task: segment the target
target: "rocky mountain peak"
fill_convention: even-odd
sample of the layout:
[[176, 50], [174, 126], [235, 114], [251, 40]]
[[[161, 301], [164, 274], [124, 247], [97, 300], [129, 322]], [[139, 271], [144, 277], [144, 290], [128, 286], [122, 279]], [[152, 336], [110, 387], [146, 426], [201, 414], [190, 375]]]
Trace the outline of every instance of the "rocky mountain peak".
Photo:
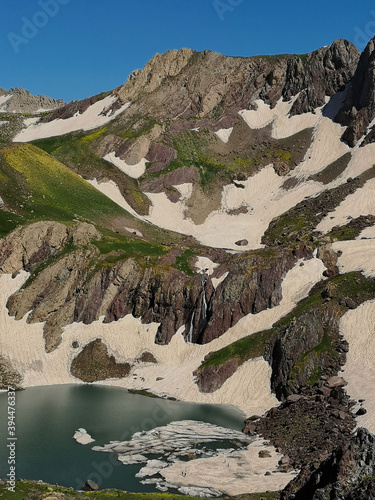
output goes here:
[[299, 63], [294, 63], [290, 69], [286, 83], [287, 94], [295, 95], [298, 87], [302, 87], [301, 92], [292, 109], [291, 115], [312, 111], [316, 108], [324, 105], [326, 96], [332, 96], [347, 84], [354, 75], [360, 56], [360, 52], [351, 42], [342, 39], [338, 39], [328, 46], [319, 49], [306, 55], [303, 66]]
[[343, 140], [352, 147], [365, 135], [364, 144], [375, 141], [374, 129], [366, 130], [375, 116], [375, 69], [374, 65], [375, 57], [375, 38], [372, 38], [361, 55], [354, 75], [349, 87], [345, 101], [335, 120], [348, 127], [343, 136]]
[[140, 90], [144, 92], [149, 93], [156, 89], [166, 77], [170, 77], [179, 74], [186, 65], [191, 57], [196, 52], [191, 49], [185, 48], [178, 50], [171, 50], [161, 54], [155, 54], [142, 70], [136, 70], [132, 72], [125, 84], [118, 89], [118, 96], [124, 101], [134, 99]]

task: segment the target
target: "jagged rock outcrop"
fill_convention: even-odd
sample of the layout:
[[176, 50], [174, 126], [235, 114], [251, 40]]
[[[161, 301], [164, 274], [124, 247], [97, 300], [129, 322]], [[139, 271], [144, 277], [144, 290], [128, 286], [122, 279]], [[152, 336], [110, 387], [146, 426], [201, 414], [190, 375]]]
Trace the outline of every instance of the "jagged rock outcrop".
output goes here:
[[65, 246], [70, 241], [75, 245], [87, 245], [91, 239], [100, 239], [101, 235], [93, 225], [84, 222], [70, 228], [60, 223], [49, 221], [41, 221], [26, 226], [22, 226], [16, 229], [0, 241], [0, 272], [5, 273], [15, 273], [22, 269], [29, 272], [33, 271], [38, 265], [49, 257], [57, 255]]
[[[375, 117], [375, 71], [374, 67], [375, 53], [375, 37], [368, 44], [361, 56], [356, 70], [352, 80], [351, 80], [345, 101], [336, 118], [341, 124], [347, 126], [342, 138], [351, 147], [355, 146], [361, 137], [367, 134], [367, 128]], [[368, 133], [373, 143], [373, 128]]]
[[45, 341], [46, 351], [51, 352], [60, 344], [62, 327], [73, 322], [76, 300], [76, 294], [90, 273], [90, 265], [93, 259], [99, 252], [95, 247], [91, 246], [86, 249], [80, 249], [63, 256], [50, 264], [50, 266], [41, 270], [18, 291], [9, 298], [7, 304], [10, 313], [16, 320], [21, 318], [31, 311], [27, 318], [28, 323], [46, 322], [43, 330]]
[[[272, 367], [271, 386], [279, 399], [283, 399], [292, 394], [296, 393], [317, 373], [328, 373], [332, 370], [330, 375], [335, 374], [340, 361], [337, 357], [337, 352], [342, 350], [338, 332], [340, 319], [343, 313], [342, 309], [330, 301], [316, 308], [312, 308], [294, 320], [290, 324], [277, 334], [277, 339], [266, 348], [265, 357]], [[326, 352], [316, 347], [325, 343], [327, 344]], [[345, 354], [341, 359], [341, 364], [345, 364]]]
[[278, 327], [273, 337], [266, 345], [265, 356], [272, 368], [271, 387], [282, 402], [280, 406], [272, 409], [262, 417], [250, 417], [245, 423], [244, 432], [251, 434], [260, 434], [267, 439], [283, 453], [288, 455], [290, 468], [299, 469], [300, 473], [285, 489], [280, 496], [284, 500], [313, 500], [358, 498], [358, 492], [368, 490], [374, 474], [373, 438], [361, 430], [353, 441], [352, 433], [355, 426], [354, 404], [345, 391], [346, 381], [338, 374], [345, 363], [349, 345], [340, 337], [339, 320], [348, 309], [355, 308], [365, 301], [372, 299], [375, 286], [374, 280], [365, 278], [359, 272], [345, 275], [332, 275], [327, 282], [318, 284], [313, 288], [309, 298], [298, 306], [294, 316], [286, 318], [287, 323]]
[[[273, 107], [280, 98], [287, 100], [301, 92], [293, 108], [293, 115], [309, 111], [324, 104], [325, 95], [332, 96], [351, 79], [355, 71], [359, 57], [359, 52], [354, 45], [345, 40], [336, 40], [333, 44], [301, 57], [292, 55], [269, 57], [238, 58], [225, 56], [211, 51], [197, 52], [187, 49], [172, 51], [156, 56], [139, 72], [132, 74], [130, 78], [117, 92], [122, 102], [137, 100], [138, 110], [147, 109], [160, 118], [185, 117], [196, 115], [200, 117], [206, 116], [214, 110], [233, 115], [240, 109], [250, 107], [256, 98], [262, 99]], [[176, 96], [171, 102], [170, 95]]]
[[296, 65], [289, 67], [286, 81], [286, 86], [287, 90], [284, 94], [284, 98], [291, 97], [299, 92], [300, 93], [291, 110], [291, 115], [312, 111], [316, 108], [325, 105], [325, 96], [332, 96], [341, 89], [349, 82], [353, 75], [359, 60], [360, 52], [349, 41], [340, 39], [335, 41], [327, 47], [324, 47], [306, 55], [303, 72], [300, 65]]
[[318, 382], [321, 376], [331, 377], [337, 374], [346, 361], [346, 354], [349, 348], [347, 342], [341, 338], [339, 330], [340, 319], [348, 309], [354, 309], [367, 300], [372, 299], [372, 291], [375, 287], [372, 279], [368, 282], [359, 272], [346, 275], [334, 277], [326, 283], [317, 285], [312, 292], [311, 305], [307, 300], [307, 306], [285, 326], [280, 327], [271, 340], [267, 343], [265, 351], [265, 358], [272, 368], [271, 386], [279, 400], [284, 400], [292, 394], [298, 394], [301, 389], [306, 386], [311, 386]]
[[244, 258], [237, 268], [230, 270], [227, 278], [215, 290], [210, 277], [203, 278], [199, 276], [189, 278], [180, 271], [171, 267], [163, 272], [150, 268], [140, 269], [132, 259], [128, 259], [116, 268], [97, 275], [80, 293], [76, 303], [75, 320], [90, 323], [105, 313], [105, 322], [115, 321], [130, 313], [137, 317], [141, 317], [143, 322], [161, 322], [156, 338], [156, 343], [168, 344], [172, 337], [181, 326], [186, 325], [184, 335], [190, 342], [206, 343], [222, 335], [229, 328], [237, 323], [239, 319], [250, 312], [255, 313], [278, 304], [281, 299], [281, 282], [284, 275], [301, 255], [310, 253], [305, 249], [301, 249], [293, 255], [285, 254], [268, 268], [262, 270], [256, 267], [257, 258], [253, 257], [248, 259]]
[[68, 240], [69, 234], [67, 227], [59, 223], [47, 221], [43, 221], [27, 226], [21, 226], [0, 241], [0, 271], [3, 273], [14, 273], [22, 269], [29, 271], [33, 270], [40, 262], [49, 257], [56, 254], [64, 247]]
[[290, 489], [290, 493], [294, 492], [306, 482], [311, 475], [311, 471], [317, 469], [322, 461], [328, 460], [332, 453], [344, 443], [350, 441], [355, 424], [354, 416], [350, 411], [350, 404], [349, 399], [342, 388], [335, 390], [325, 390], [318, 394], [315, 388], [306, 389], [301, 394], [290, 397], [278, 407], [273, 408], [261, 418], [252, 417], [245, 421], [244, 433], [252, 435], [260, 434], [267, 439], [281, 452], [289, 457], [288, 468], [301, 471], [294, 481], [294, 487]]
[[125, 102], [129, 100], [133, 100], [138, 97], [140, 93], [150, 93], [160, 86], [165, 79], [178, 75], [187, 64], [192, 56], [197, 51], [187, 48], [183, 48], [180, 50], [171, 50], [161, 54], [156, 54], [145, 66], [142, 70], [136, 70], [131, 73], [126, 83], [118, 89], [118, 96]]
[[[28, 311], [33, 310], [28, 317], [28, 322], [36, 322], [45, 321], [44, 331], [47, 352], [53, 350], [60, 342], [61, 327], [67, 324], [67, 318], [73, 320], [74, 314], [74, 296], [69, 295], [74, 288], [88, 271], [86, 264], [98, 251], [95, 247], [85, 248], [92, 239], [98, 240], [102, 237], [93, 225], [86, 223], [82, 223], [69, 227], [59, 223], [46, 221], [19, 227], [0, 241], [0, 272], [14, 274], [18, 273], [21, 269], [36, 274], [21, 290], [9, 298], [7, 305], [11, 314], [18, 319], [22, 318]], [[60, 255], [68, 245], [79, 250], [67, 254], [59, 259]], [[40, 265], [48, 261], [51, 266], [40, 269]]]
[[1, 112], [30, 114], [53, 110], [61, 107], [65, 105], [65, 103], [62, 99], [57, 100], [41, 95], [32, 95], [29, 91], [22, 88], [11, 88], [8, 92], [4, 89], [1, 89], [0, 95], [4, 98], [9, 98], [3, 101], [0, 107]]
[[320, 463], [318, 468], [310, 475], [308, 474], [304, 483], [300, 484], [297, 490], [298, 479], [288, 485], [281, 495], [281, 500], [323, 500], [327, 498], [334, 500], [370, 500], [375, 498], [375, 436], [363, 428], [359, 428], [354, 435], [346, 441], [344, 440], [332, 451], [331, 455]]

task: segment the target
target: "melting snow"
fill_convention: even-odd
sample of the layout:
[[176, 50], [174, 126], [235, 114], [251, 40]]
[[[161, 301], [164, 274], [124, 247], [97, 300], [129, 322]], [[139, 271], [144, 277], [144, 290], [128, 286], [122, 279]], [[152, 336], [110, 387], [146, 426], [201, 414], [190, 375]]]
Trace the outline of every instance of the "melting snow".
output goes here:
[[63, 135], [75, 131], [81, 130], [85, 131], [94, 129], [102, 126], [108, 123], [115, 118], [129, 107], [130, 103], [124, 104], [121, 108], [114, 112], [110, 111], [111, 106], [115, 103], [117, 98], [114, 96], [107, 96], [107, 97], [93, 104], [81, 114], [77, 113], [72, 117], [65, 119], [57, 119], [51, 122], [38, 124], [31, 124], [20, 132], [13, 140], [15, 142], [27, 142], [48, 137]]
[[371, 300], [364, 303], [354, 310], [350, 310], [341, 318], [340, 325], [340, 331], [349, 344], [349, 351], [347, 354], [347, 361], [343, 371], [342, 375], [348, 383], [346, 390], [350, 397], [355, 400], [364, 399], [363, 407], [368, 411], [365, 415], [357, 417], [358, 425], [366, 427], [370, 432], [375, 433], [375, 367], [374, 363], [375, 355], [375, 301]]
[[196, 260], [195, 264], [194, 264], [196, 268], [200, 273], [205, 274], [209, 276], [214, 272], [215, 268], [217, 268], [219, 264], [215, 263], [210, 259], [206, 257], [199, 256]]
[[230, 137], [233, 130], [233, 127], [232, 127], [225, 129], [221, 129], [214, 133], [219, 137], [219, 139], [223, 141], [222, 142], [226, 143], [228, 142]]
[[135, 179], [137, 179], [145, 173], [147, 160], [144, 158], [141, 159], [139, 163], [132, 165], [127, 164], [125, 161], [118, 157], [117, 157], [115, 152], [112, 152], [103, 157], [103, 159], [111, 163], [118, 168], [127, 175]]

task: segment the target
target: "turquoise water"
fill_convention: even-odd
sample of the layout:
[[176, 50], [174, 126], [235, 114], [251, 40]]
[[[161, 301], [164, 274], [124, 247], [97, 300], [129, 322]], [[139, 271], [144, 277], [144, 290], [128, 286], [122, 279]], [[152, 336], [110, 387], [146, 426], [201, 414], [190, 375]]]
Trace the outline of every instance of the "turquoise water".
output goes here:
[[[116, 488], [137, 492], [149, 492], [156, 491], [152, 485], [142, 485], [134, 476], [144, 464], [125, 466], [119, 462], [114, 454], [91, 451], [92, 446], [108, 444], [112, 440], [128, 440], [134, 432], [151, 429], [178, 420], [194, 420], [207, 422], [240, 431], [243, 425], [243, 414], [234, 408], [225, 406], [196, 404], [164, 400], [128, 393], [125, 389], [88, 385], [63, 385], [31, 388], [16, 393], [16, 478], [40, 480], [79, 489], [87, 479], [93, 479], [101, 488]], [[7, 393], [0, 393], [0, 477], [4, 479], [9, 471], [7, 440]], [[79, 427], [84, 427], [96, 442], [84, 446], [78, 443], [71, 437]]]

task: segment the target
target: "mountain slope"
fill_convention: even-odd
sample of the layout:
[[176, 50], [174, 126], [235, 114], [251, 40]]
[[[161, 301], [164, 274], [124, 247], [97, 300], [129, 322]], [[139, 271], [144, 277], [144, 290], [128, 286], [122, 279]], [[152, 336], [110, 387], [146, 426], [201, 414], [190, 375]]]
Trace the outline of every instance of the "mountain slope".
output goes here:
[[[375, 239], [373, 112], [375, 108], [373, 62], [375, 46], [372, 40], [362, 55], [344, 39], [309, 54], [234, 58], [207, 51], [199, 53], [188, 49], [157, 55], [142, 69], [133, 73], [124, 85], [110, 92], [69, 104], [27, 123], [20, 115], [17, 131], [5, 138], [0, 154], [2, 239], [0, 245], [3, 328], [0, 334], [4, 373], [17, 378], [17, 384], [72, 383], [81, 378], [193, 401], [235, 404], [250, 417], [244, 430], [250, 434], [260, 433], [287, 456], [278, 466], [291, 481], [282, 498], [320, 498], [319, 488], [334, 498], [351, 498], [350, 490], [365, 491], [364, 477], [373, 483], [373, 460], [363, 470], [361, 438], [352, 437], [356, 421], [375, 432], [375, 405], [371, 395], [375, 374], [371, 355], [375, 350], [371, 327], [374, 313]], [[326, 472], [337, 461], [345, 475]], [[268, 488], [277, 490], [272, 477], [263, 476]], [[339, 462], [348, 448], [352, 453], [350, 461]], [[17, 331], [17, 344], [10, 342], [9, 330]], [[194, 460], [186, 465], [189, 477], [195, 466]], [[353, 488], [345, 478], [353, 474]], [[358, 391], [358, 371], [363, 388]]]

